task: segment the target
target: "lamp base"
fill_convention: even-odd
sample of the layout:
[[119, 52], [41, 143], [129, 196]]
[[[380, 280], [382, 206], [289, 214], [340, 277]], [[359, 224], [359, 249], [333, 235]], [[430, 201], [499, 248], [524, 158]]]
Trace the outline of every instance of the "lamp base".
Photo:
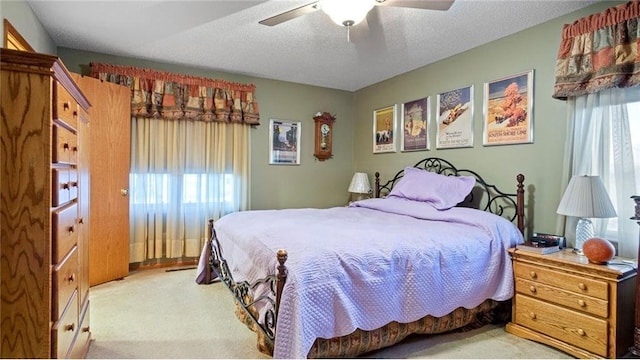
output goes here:
[[352, 202], [361, 200], [368, 199], [371, 197], [370, 194], [366, 193], [351, 193], [350, 200]]
[[594, 237], [594, 233], [592, 221], [587, 218], [579, 218], [576, 228], [576, 240], [573, 252], [580, 255], [584, 254], [582, 250], [585, 242], [587, 240]]

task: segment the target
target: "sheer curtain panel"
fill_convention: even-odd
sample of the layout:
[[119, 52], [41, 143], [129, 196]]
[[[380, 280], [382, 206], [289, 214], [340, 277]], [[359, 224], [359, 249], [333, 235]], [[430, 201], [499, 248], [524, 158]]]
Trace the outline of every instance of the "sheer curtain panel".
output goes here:
[[[640, 186], [639, 177], [640, 139], [638, 135], [640, 116], [638, 112], [640, 99], [640, 54], [638, 50], [640, 43], [640, 32], [638, 28], [638, 21], [640, 14], [640, 1], [634, 0], [586, 17], [564, 26], [556, 64], [556, 77], [553, 98], [567, 100], [568, 109], [563, 180], [563, 190], [572, 175], [597, 175], [601, 177], [619, 216], [613, 219], [598, 219], [594, 222], [596, 235], [618, 242], [618, 255], [636, 258], [638, 245], [632, 224], [627, 220], [634, 214], [629, 198], [638, 192]], [[562, 232], [566, 229], [568, 237], [572, 239], [576, 219], [559, 217], [558, 232]]]
[[130, 263], [199, 256], [207, 235], [207, 219], [216, 219], [230, 212], [246, 210], [248, 202], [249, 154], [250, 127], [259, 125], [259, 114], [253, 86], [151, 70], [92, 63], [92, 76], [131, 87], [132, 103], [130, 192]]
[[[637, 238], [637, 226], [628, 220], [635, 212], [629, 198], [640, 190], [640, 139], [637, 135], [640, 130], [640, 87], [623, 89], [610, 89], [591, 94], [569, 98], [568, 106], [567, 138], [565, 148], [565, 164], [564, 181], [565, 187], [572, 175], [596, 175], [600, 176], [617, 211], [617, 217], [610, 219], [592, 219], [596, 236], [603, 237], [618, 243], [618, 255], [633, 258], [637, 256], [638, 243]], [[569, 238], [574, 238], [575, 218], [568, 218], [566, 226], [564, 216], [560, 221], [560, 233], [564, 227]]]

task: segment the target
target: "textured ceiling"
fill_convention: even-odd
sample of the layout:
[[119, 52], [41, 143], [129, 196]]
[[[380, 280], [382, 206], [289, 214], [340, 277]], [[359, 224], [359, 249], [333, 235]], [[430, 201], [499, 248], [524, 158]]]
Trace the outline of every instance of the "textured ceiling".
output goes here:
[[30, 0], [29, 4], [57, 46], [167, 63], [171, 63], [226, 72], [353, 91], [462, 52], [598, 2], [594, 0], [456, 0], [448, 11], [440, 11], [392, 7], [374, 7], [364, 22], [353, 27], [347, 42], [347, 29], [334, 24], [324, 12], [317, 11], [272, 27], [259, 24], [260, 20], [311, 2], [275, 0], [267, 1], [193, 1], [189, 0], [173, 1], [145, 0], [141, 1], [84, 1]]

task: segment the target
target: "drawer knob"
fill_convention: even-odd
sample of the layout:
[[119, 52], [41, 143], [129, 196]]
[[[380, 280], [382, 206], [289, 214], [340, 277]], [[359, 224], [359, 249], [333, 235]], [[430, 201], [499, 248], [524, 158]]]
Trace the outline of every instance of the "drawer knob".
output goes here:
[[69, 275], [68, 280], [70, 282], [74, 282], [75, 280], [75, 273], [73, 273]]
[[531, 271], [530, 273], [530, 277], [534, 279], [538, 278], [537, 277], [537, 275], [535, 271]]
[[69, 187], [69, 184], [67, 183], [62, 183], [61, 185], [62, 189], [67, 189], [68, 191]]
[[73, 323], [69, 324], [68, 324], [64, 326], [64, 330], [67, 331], [74, 331], [75, 329], [75, 324]]
[[68, 231], [69, 233], [73, 233], [75, 229], [74, 230], [74, 226], [69, 226]]
[[529, 313], [530, 318], [535, 320], [536, 318], [536, 314], [532, 312], [530, 312], [530, 315]]
[[80, 224], [84, 224], [84, 218], [82, 217], [78, 219], [78, 223]]
[[536, 291], [537, 291], [535, 286], [530, 286], [530, 288], [529, 288], [532, 293], [536, 293]]
[[578, 286], [579, 289], [582, 290], [586, 290], [587, 287], [586, 286], [584, 283], [579, 283]]
[[63, 150], [69, 150], [70, 147], [68, 143], [64, 143], [62, 147], [63, 147]]
[[66, 101], [68, 102], [64, 102], [63, 104], [63, 108], [64, 110], [68, 110], [70, 107], [70, 102]]
[[78, 182], [74, 181], [75, 182], [71, 182], [71, 187], [78, 187]]
[[585, 304], [584, 300], [581, 299], [579, 300], [578, 301], [579, 306], [584, 307], [586, 306], [586, 302]]
[[82, 328], [82, 332], [86, 332], [85, 333], [90, 331], [90, 327], [88, 326], [86, 326]]
[[585, 336], [586, 333], [585, 332], [583, 329], [578, 329], [578, 331], [577, 331], [580, 336]]
[[77, 117], [78, 114], [77, 111], [73, 111], [73, 116], [74, 118]]

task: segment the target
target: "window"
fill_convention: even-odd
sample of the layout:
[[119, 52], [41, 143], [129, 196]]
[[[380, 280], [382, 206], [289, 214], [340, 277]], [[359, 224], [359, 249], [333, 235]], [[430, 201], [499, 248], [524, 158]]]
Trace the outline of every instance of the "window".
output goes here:
[[[628, 219], [636, 213], [631, 196], [639, 194], [640, 188], [640, 137], [636, 134], [640, 134], [640, 87], [630, 87], [628, 88], [613, 88], [599, 91], [595, 93], [568, 98], [569, 111], [567, 141], [571, 147], [565, 158], [571, 175], [597, 175], [601, 177], [617, 213], [616, 217], [608, 219], [592, 219], [596, 236], [604, 237], [618, 244], [618, 256], [633, 258], [638, 254], [638, 224]], [[572, 236], [571, 229], [574, 225], [570, 225], [565, 230]], [[566, 219], [568, 224], [574, 219]]]
[[[634, 166], [636, 170], [636, 182], [635, 186], [636, 192], [640, 190], [640, 174], [638, 170], [640, 170], [640, 137], [637, 135], [640, 134], [640, 101], [629, 103], [626, 106], [628, 114], [630, 133], [632, 134], [631, 139], [631, 143], [633, 151]], [[606, 237], [612, 239], [618, 239], [618, 228], [619, 222], [608, 220], [606, 227]], [[617, 197], [615, 195], [617, 190], [615, 181], [611, 181], [606, 186], [612, 202], [615, 208], [619, 209], [621, 204], [617, 204]], [[609, 177], [614, 180], [616, 176], [614, 167], [610, 165], [609, 172]], [[613, 164], [614, 160], [614, 154], [611, 150], [610, 163]], [[613, 141], [611, 134], [609, 134], [611, 142]], [[629, 198], [629, 203], [632, 203]]]
[[179, 203], [183, 205], [196, 204], [207, 205], [216, 204], [224, 204], [224, 209], [234, 209], [236, 200], [233, 174], [225, 174], [217, 175], [192, 173], [179, 175], [161, 174], [139, 174], [131, 173], [130, 181], [137, 191], [133, 192], [131, 202], [133, 206], [143, 204], [152, 205], [168, 205], [172, 198], [181, 199]]
[[[183, 189], [184, 189], [183, 198], [183, 203], [211, 203], [219, 201], [226, 203], [234, 203], [233, 178], [233, 174], [225, 174], [217, 176], [216, 179], [205, 174], [185, 174]], [[216, 187], [215, 183], [218, 183], [219, 191], [213, 193], [207, 191], [207, 188], [211, 188]], [[223, 198], [219, 200], [217, 194], [221, 194]]]

